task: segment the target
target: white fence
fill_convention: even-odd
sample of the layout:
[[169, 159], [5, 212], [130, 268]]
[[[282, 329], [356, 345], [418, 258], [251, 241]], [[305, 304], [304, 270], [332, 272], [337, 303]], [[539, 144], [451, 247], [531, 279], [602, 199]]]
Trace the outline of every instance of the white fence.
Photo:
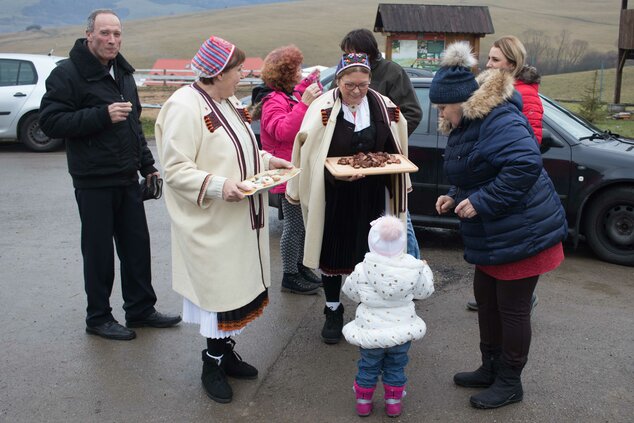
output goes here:
[[[179, 86], [189, 84], [195, 81], [196, 77], [188, 70], [156, 69], [138, 69], [134, 75], [137, 86]], [[248, 76], [242, 79], [240, 83], [241, 86], [247, 86], [251, 87], [262, 83], [261, 79], [256, 77]]]

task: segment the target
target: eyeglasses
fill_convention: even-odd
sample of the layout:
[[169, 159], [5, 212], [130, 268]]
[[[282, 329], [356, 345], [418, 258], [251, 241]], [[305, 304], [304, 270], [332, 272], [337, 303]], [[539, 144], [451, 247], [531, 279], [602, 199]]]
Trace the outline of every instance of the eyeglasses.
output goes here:
[[352, 91], [358, 88], [361, 91], [365, 90], [369, 88], [370, 83], [366, 82], [358, 84], [356, 84], [349, 82], [347, 82], [343, 84], [346, 89], [350, 91]]

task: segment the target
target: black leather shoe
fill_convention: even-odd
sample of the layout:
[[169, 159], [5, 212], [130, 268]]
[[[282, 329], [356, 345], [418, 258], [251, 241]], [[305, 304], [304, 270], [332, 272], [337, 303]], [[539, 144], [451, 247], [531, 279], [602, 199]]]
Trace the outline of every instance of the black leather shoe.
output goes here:
[[172, 316], [163, 314], [157, 311], [155, 311], [143, 319], [137, 320], [132, 320], [126, 321], [126, 326], [130, 328], [131, 327], [144, 327], [165, 328], [173, 326], [177, 324], [181, 321], [180, 315]]
[[281, 291], [304, 295], [308, 295], [317, 294], [321, 289], [320, 285], [315, 284], [303, 279], [299, 273], [284, 273], [281, 285]]
[[341, 339], [342, 335], [343, 321], [344, 309], [343, 304], [340, 304], [334, 312], [327, 306], [324, 307], [324, 313], [326, 316], [326, 320], [322, 329], [321, 336], [322, 341], [327, 344], [337, 344]]
[[227, 403], [231, 402], [233, 394], [232, 389], [227, 380], [226, 374], [215, 359], [207, 355], [207, 350], [203, 350], [202, 354], [203, 366], [201, 378], [203, 386], [208, 397], [217, 402], [222, 403]]
[[115, 321], [109, 321], [97, 326], [87, 326], [85, 331], [89, 334], [100, 336], [107, 339], [120, 340], [131, 340], [136, 337], [136, 333], [132, 330], [128, 329]]
[[228, 337], [220, 366], [224, 371], [227, 376], [233, 377], [239, 379], [256, 379], [258, 376], [258, 370], [253, 366], [245, 362], [239, 354], [234, 350], [235, 346], [235, 341]]
[[319, 286], [319, 287], [323, 287], [321, 277], [316, 275], [312, 270], [305, 266], [301, 263], [298, 263], [298, 271], [302, 278], [309, 282], [310, 282]]

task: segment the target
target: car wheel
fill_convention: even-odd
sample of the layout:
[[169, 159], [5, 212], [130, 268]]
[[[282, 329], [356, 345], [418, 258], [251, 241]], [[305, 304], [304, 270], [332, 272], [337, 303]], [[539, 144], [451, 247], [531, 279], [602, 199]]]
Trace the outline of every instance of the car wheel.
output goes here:
[[20, 133], [20, 141], [33, 151], [42, 152], [46, 152], [55, 150], [61, 147], [63, 143], [63, 139], [57, 139], [46, 136], [40, 127], [38, 121], [39, 117], [37, 113], [33, 113], [25, 118], [24, 122], [21, 124]]
[[585, 223], [585, 232], [587, 241], [592, 250], [603, 260], [622, 265], [634, 266], [634, 187], [620, 187], [606, 191], [593, 200], [589, 207]]

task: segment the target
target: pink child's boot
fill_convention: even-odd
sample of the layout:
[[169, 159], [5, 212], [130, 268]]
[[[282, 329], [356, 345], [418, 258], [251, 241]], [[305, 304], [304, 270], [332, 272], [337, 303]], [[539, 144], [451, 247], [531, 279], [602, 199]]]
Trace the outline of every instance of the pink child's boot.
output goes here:
[[397, 417], [401, 415], [401, 400], [406, 394], [405, 390], [405, 386], [397, 387], [384, 384], [384, 390], [385, 408], [386, 414], [390, 417]]
[[355, 380], [353, 388], [355, 392], [356, 398], [356, 410], [359, 416], [367, 416], [371, 414], [373, 406], [372, 403], [372, 398], [376, 387], [369, 388], [365, 388], [358, 386]]

